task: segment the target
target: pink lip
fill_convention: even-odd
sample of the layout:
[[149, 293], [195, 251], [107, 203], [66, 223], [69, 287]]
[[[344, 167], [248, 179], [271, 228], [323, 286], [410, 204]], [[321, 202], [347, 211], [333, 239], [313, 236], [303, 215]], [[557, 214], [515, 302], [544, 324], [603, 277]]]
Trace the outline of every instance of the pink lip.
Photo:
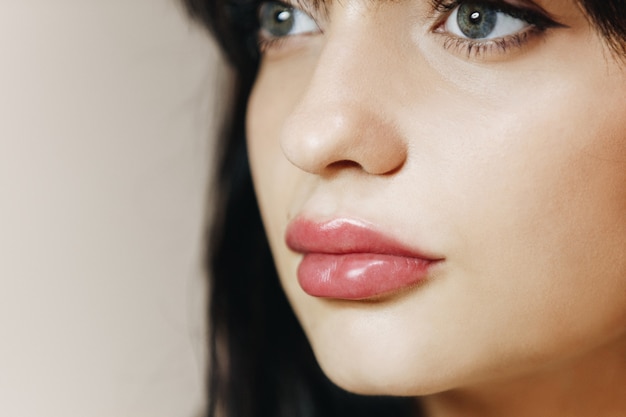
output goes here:
[[298, 281], [303, 290], [311, 296], [351, 300], [358, 300], [378, 297], [405, 289], [425, 280], [432, 265], [444, 259], [418, 252], [403, 245], [394, 239], [375, 230], [371, 225], [348, 219], [338, 219], [322, 223], [317, 223], [301, 218], [297, 218], [287, 226], [286, 241], [289, 248], [304, 255], [298, 269]]

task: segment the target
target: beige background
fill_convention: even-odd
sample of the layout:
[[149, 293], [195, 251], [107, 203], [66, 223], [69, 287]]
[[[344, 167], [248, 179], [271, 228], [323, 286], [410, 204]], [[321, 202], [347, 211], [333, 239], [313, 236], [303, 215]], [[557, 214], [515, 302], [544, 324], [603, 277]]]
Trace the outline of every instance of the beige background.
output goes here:
[[3, 0], [0, 6], [0, 416], [134, 416], [196, 416], [203, 403], [204, 354], [203, 337], [204, 290], [201, 269], [201, 249], [210, 157], [211, 109], [217, 77], [214, 48], [204, 33], [187, 20], [176, 0]]

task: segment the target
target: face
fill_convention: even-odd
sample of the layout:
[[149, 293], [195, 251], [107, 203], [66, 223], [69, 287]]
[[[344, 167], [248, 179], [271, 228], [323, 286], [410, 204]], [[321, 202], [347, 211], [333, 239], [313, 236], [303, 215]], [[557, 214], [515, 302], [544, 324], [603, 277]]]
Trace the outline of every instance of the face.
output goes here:
[[261, 7], [263, 62], [249, 103], [247, 126], [250, 161], [263, 218], [283, 287], [310, 341], [320, 365], [330, 378], [349, 391], [370, 394], [420, 395], [529, 374], [585, 356], [626, 339], [626, 72], [573, 1], [437, 2], [414, 0], [400, 2], [338, 1], [324, 6], [303, 0], [296, 9], [270, 2]]

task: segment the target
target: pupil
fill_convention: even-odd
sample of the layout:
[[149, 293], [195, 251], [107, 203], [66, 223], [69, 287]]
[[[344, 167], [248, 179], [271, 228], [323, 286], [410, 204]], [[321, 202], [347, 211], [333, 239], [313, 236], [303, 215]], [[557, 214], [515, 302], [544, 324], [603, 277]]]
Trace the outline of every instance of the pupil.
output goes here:
[[480, 39], [487, 38], [493, 31], [497, 23], [498, 12], [490, 4], [483, 2], [475, 1], [473, 2], [467, 2], [459, 6], [457, 17], [457, 23], [463, 34], [469, 38], [474, 39]]
[[282, 23], [283, 22], [287, 21], [290, 17], [291, 13], [289, 11], [285, 10], [283, 11], [279, 11], [276, 16], [276, 20]]

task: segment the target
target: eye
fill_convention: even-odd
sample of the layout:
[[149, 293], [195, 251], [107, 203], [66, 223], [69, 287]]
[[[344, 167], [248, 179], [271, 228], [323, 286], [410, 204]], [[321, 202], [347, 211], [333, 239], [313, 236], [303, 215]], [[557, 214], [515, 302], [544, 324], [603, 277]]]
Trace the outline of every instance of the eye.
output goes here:
[[279, 38], [302, 34], [318, 32], [319, 28], [314, 19], [302, 10], [277, 1], [271, 1], [261, 4], [259, 11], [259, 21], [262, 36], [272, 38]]
[[486, 1], [469, 1], [461, 4], [456, 7], [445, 21], [442, 28], [443, 30], [460, 38], [476, 40], [485, 40], [503, 38], [513, 35], [522, 31], [533, 24], [524, 18], [524, 12], [512, 9], [506, 11], [500, 6], [494, 3]]

